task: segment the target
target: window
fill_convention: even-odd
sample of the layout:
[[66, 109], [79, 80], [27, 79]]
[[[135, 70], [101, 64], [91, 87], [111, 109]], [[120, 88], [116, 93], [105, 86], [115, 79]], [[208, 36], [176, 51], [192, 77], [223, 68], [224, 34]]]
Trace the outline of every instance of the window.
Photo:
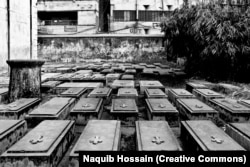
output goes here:
[[78, 21], [78, 17], [77, 12], [38, 12], [38, 17], [41, 22], [41, 25], [76, 25], [78, 24], [77, 19]]
[[127, 21], [135, 21], [136, 19], [136, 11], [120, 11], [116, 10], [118, 11], [114, 11], [114, 21], [126, 22]]
[[162, 11], [139, 11], [139, 19], [140, 21], [153, 22], [160, 22], [163, 15]]
[[[168, 11], [139, 11], [139, 21], [152, 22], [160, 22], [162, 19], [164, 13], [165, 16], [169, 16], [172, 12]], [[113, 16], [114, 14], [113, 21], [118, 22], [135, 21], [136, 21], [136, 11], [125, 11], [117, 10], [113, 12]]]
[[242, 3], [242, 1], [241, 0], [237, 0], [237, 5], [241, 5]]

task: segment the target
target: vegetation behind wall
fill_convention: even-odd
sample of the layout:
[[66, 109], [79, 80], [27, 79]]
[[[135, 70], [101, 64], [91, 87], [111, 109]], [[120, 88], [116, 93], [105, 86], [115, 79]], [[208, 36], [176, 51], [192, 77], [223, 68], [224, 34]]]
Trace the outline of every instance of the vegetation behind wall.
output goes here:
[[165, 32], [166, 48], [166, 52], [172, 59], [176, 59], [178, 57], [183, 57], [187, 60], [185, 69], [188, 74], [201, 76], [214, 81], [219, 79], [221, 80], [250, 81], [249, 72], [250, 74], [250, 11], [249, 9], [243, 12], [237, 8], [231, 7], [229, 6], [224, 8], [218, 5], [213, 4], [209, 4], [205, 6], [194, 6], [191, 8], [185, 8], [175, 11], [171, 17], [166, 19], [161, 25], [164, 32]]

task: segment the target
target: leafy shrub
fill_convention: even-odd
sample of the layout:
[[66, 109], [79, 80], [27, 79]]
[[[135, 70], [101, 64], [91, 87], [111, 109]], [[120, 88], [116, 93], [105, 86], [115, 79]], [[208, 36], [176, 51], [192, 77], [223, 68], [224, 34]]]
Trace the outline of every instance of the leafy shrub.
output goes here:
[[209, 4], [205, 6], [194, 6], [190, 8], [184, 8], [174, 11], [171, 17], [165, 19], [161, 24], [162, 29], [165, 33], [166, 49], [170, 58], [175, 60], [178, 57], [186, 57], [187, 61], [185, 69], [187, 73], [204, 77], [211, 80], [227, 80], [250, 81], [250, 77], [247, 77], [250, 71], [250, 11], [249, 9], [243, 12], [236, 8], [228, 6], [223, 8], [215, 4]]

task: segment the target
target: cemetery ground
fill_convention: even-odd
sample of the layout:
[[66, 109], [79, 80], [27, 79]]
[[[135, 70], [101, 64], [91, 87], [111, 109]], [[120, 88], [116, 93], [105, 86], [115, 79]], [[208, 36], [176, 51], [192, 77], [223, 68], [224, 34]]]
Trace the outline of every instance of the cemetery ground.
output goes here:
[[[185, 89], [186, 83], [191, 81], [194, 82], [206, 85], [208, 88], [224, 95], [227, 97], [235, 99], [246, 99], [244, 100], [250, 99], [250, 92], [249, 85], [247, 84], [231, 82], [212, 83], [200, 78], [196, 78], [192, 76], [180, 75], [167, 74], [161, 75], [158, 73], [135, 73], [135, 84], [137, 88], [139, 81], [146, 80], [158, 80], [164, 85], [165, 89], [166, 95], [169, 89], [177, 88], [181, 88]], [[131, 151], [136, 150], [136, 137], [135, 126], [128, 126], [125, 124], [121, 124], [121, 140], [120, 151]], [[68, 166], [69, 162], [69, 155], [73, 147], [76, 143], [85, 126], [76, 126], [75, 132], [75, 138], [73, 142], [65, 155], [61, 161], [58, 167], [64, 167]], [[139, 96], [137, 105], [139, 110], [139, 116], [138, 120], [148, 120], [146, 112], [146, 106], [144, 94], [140, 94]], [[54, 91], [50, 90], [42, 93], [42, 102], [39, 104], [42, 104], [48, 101], [52, 98], [58, 96]], [[112, 120], [112, 117], [110, 117], [111, 102], [104, 105], [104, 110], [101, 119], [104, 120]], [[182, 141], [180, 137], [180, 131], [179, 127], [172, 127], [174, 134], [178, 140], [179, 144], [183, 147]], [[218, 119], [216, 122], [217, 126], [223, 129], [225, 124], [224, 120]], [[3, 70], [0, 74], [0, 78], [8, 78], [8, 72]], [[182, 72], [182, 67], [178, 67], [172, 64], [164, 64], [169, 66], [169, 70], [179, 68]], [[111, 99], [115, 99], [117, 95], [116, 93], [111, 93]], [[74, 64], [70, 64], [71, 67], [75, 66]], [[96, 71], [94, 74], [100, 73]], [[65, 65], [69, 67], [69, 64]], [[64, 64], [58, 65], [59, 66]]]

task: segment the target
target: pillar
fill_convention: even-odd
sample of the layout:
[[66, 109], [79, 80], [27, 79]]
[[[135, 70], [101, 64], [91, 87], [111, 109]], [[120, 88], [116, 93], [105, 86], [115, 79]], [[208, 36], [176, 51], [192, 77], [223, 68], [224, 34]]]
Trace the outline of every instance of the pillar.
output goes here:
[[20, 98], [41, 98], [41, 90], [40, 92], [41, 84], [41, 68], [44, 63], [44, 61], [40, 60], [7, 60], [7, 63], [10, 67], [10, 72], [9, 93], [9, 103], [10, 103]]

